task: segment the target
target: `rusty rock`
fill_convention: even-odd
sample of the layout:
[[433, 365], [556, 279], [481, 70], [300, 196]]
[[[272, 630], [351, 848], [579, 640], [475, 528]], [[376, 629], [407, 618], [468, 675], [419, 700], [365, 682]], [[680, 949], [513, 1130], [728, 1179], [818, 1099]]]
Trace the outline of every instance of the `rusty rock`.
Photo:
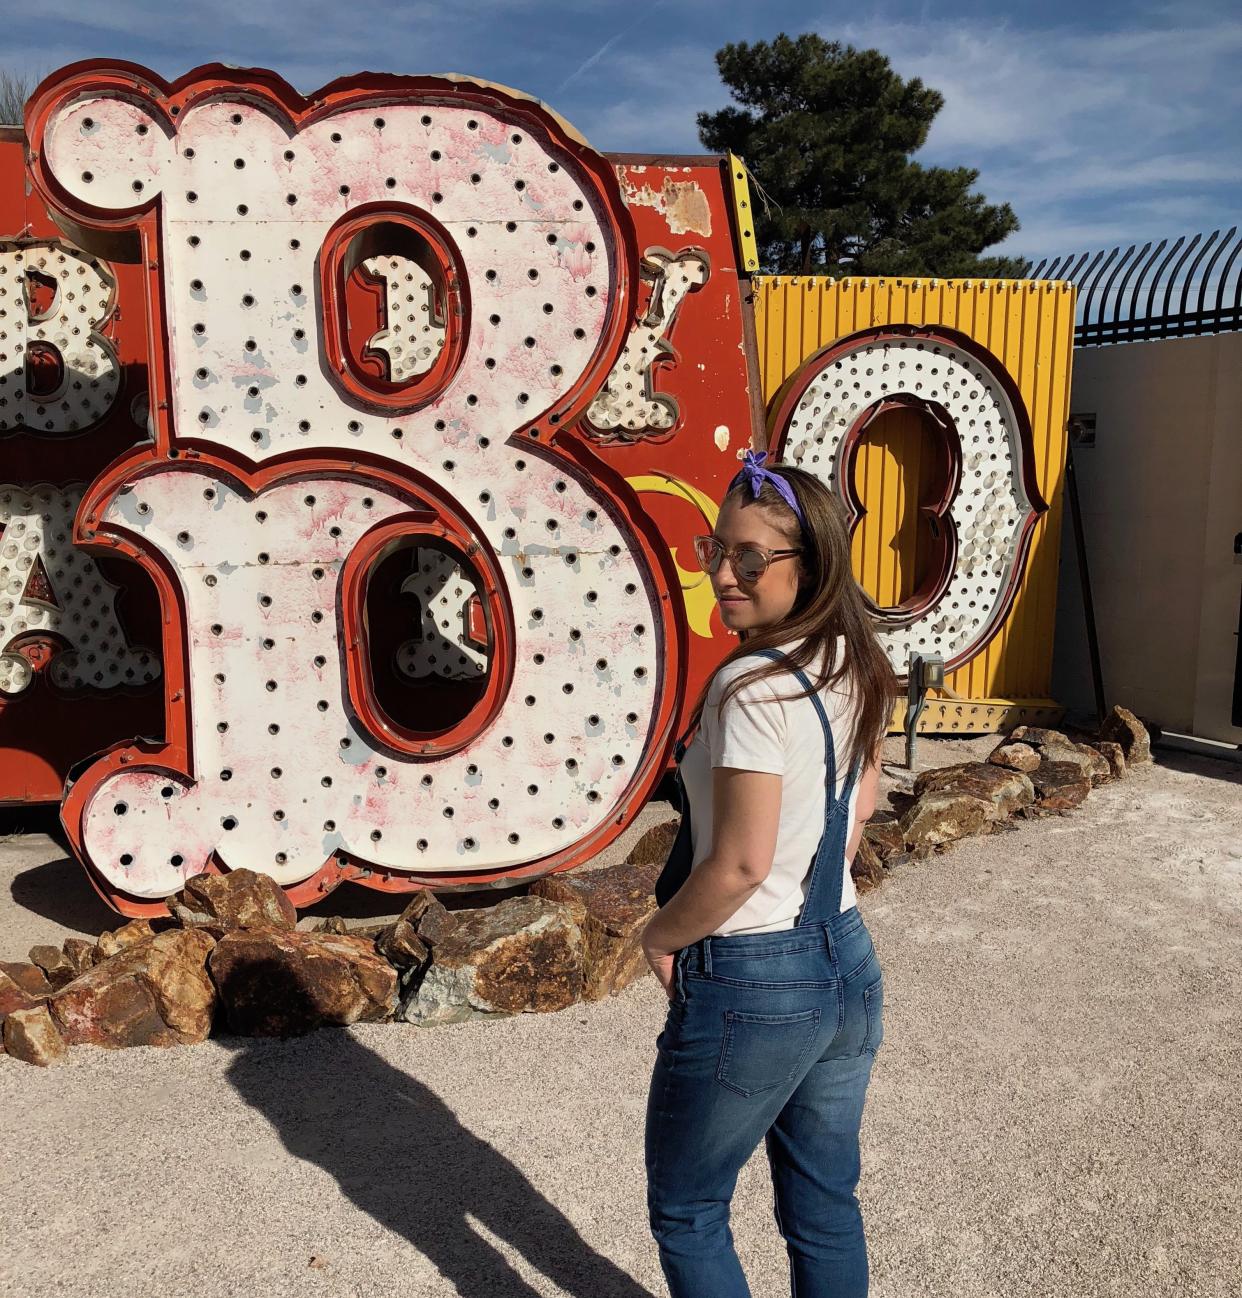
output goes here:
[[628, 862], [635, 865], [657, 865], [662, 867], [667, 860], [681, 824], [679, 817], [654, 826], [643, 834], [628, 854]]
[[1120, 744], [1114, 741], [1101, 740], [1095, 742], [1090, 745], [1105, 758], [1109, 765], [1111, 774], [1114, 779], [1121, 778], [1126, 772], [1126, 760], [1124, 751]]
[[994, 821], [1004, 820], [1020, 809], [1031, 805], [1036, 797], [1029, 777], [1022, 772], [990, 763], [969, 762], [926, 770], [915, 779], [914, 792], [919, 797], [930, 791], [965, 793], [984, 802], [989, 806], [988, 819]]
[[57, 990], [73, 979], [79, 972], [59, 948], [49, 945], [36, 945], [29, 950], [29, 961], [41, 969], [52, 989]]
[[877, 810], [865, 824], [863, 837], [870, 845], [882, 864], [894, 862], [905, 854], [905, 840], [898, 817], [893, 812]]
[[431, 955], [430, 947], [420, 939], [414, 925], [400, 918], [392, 924], [385, 927], [374, 939], [375, 950], [391, 964], [400, 970], [419, 970], [427, 963]]
[[32, 1008], [15, 1010], [3, 1020], [3, 1043], [5, 1051], [15, 1058], [37, 1066], [48, 1066], [61, 1062], [67, 1054], [67, 1046], [45, 1004], [41, 1004]]
[[1037, 750], [1027, 743], [1006, 741], [997, 746], [989, 755], [987, 761], [993, 764], [1021, 772], [1028, 773], [1037, 767], [1041, 759]]
[[6, 973], [0, 971], [0, 1024], [10, 1014], [17, 1011], [33, 1008], [42, 1003], [45, 998], [33, 995], [27, 991]]
[[995, 816], [992, 803], [968, 794], [930, 789], [917, 799], [904, 813], [900, 823], [906, 841], [916, 853], [924, 854], [931, 848], [978, 832]]
[[62, 950], [66, 959], [74, 971], [75, 977], [92, 968], [97, 961], [98, 955], [95, 943], [84, 939], [76, 938], [68, 938], [63, 944]]
[[154, 936], [154, 930], [147, 920], [135, 920], [114, 931], [106, 931], [101, 934], [96, 944], [97, 961], [109, 958], [127, 948]]
[[167, 904], [172, 915], [185, 926], [207, 925], [226, 930], [258, 928], [294, 929], [297, 921], [296, 909], [276, 882], [269, 876], [243, 868], [220, 875], [200, 874], [188, 880], [182, 891], [169, 898]]
[[538, 896], [512, 897], [492, 907], [458, 912], [455, 930], [434, 948], [432, 963], [417, 989], [402, 1008], [403, 1018], [416, 1023], [452, 1023], [488, 1014], [556, 1011], [575, 1003], [582, 995], [584, 938], [571, 908]]
[[319, 933], [325, 933], [341, 935], [349, 932], [348, 926], [343, 918], [338, 916], [325, 917], [312, 931]]
[[391, 1016], [396, 1005], [397, 977], [395, 969], [375, 951], [372, 941], [356, 936], [267, 929], [226, 933], [210, 955], [209, 966], [230, 1030], [242, 1035], [287, 1037], [304, 1034], [322, 1026], [381, 1021]]
[[653, 891], [662, 863], [637, 864], [630, 862], [596, 870], [547, 876], [533, 883], [530, 894], [563, 904], [571, 910], [583, 933], [583, 998], [591, 1002], [618, 993], [649, 970], [641, 944], [642, 931], [657, 908]]
[[885, 877], [883, 865], [874, 847], [864, 835], [860, 840], [850, 865], [851, 875], [858, 895], [862, 895], [880, 885]]
[[43, 969], [33, 963], [0, 961], [0, 972], [6, 974], [9, 978], [30, 995], [41, 999], [50, 996], [53, 989]]
[[1123, 751], [1128, 766], [1152, 761], [1149, 732], [1141, 720], [1131, 712], [1116, 704], [1100, 728], [1100, 739], [1118, 743]]
[[448, 938], [457, 926], [457, 918], [429, 891], [424, 890], [415, 894], [402, 913], [399, 919], [410, 925], [424, 944], [433, 949]]
[[1112, 777], [1108, 762], [1094, 748], [1074, 741], [1060, 731], [1034, 727], [1018, 727], [1012, 733], [1011, 738], [1020, 738], [1023, 743], [1038, 750], [1040, 761], [1067, 762], [1078, 766], [1082, 773], [1092, 784], [1099, 784]]
[[1036, 791], [1039, 805], [1047, 810], [1067, 810], [1078, 806], [1088, 795], [1093, 784], [1079, 765], [1071, 762], [1045, 759], [1029, 777]]
[[131, 946], [88, 970], [56, 994], [49, 1003], [54, 1020], [68, 1044], [91, 1044], [113, 1049], [142, 1045], [167, 1046], [198, 1043], [209, 1035], [217, 996], [206, 970], [206, 959], [215, 942], [207, 933], [192, 929], [173, 929]]

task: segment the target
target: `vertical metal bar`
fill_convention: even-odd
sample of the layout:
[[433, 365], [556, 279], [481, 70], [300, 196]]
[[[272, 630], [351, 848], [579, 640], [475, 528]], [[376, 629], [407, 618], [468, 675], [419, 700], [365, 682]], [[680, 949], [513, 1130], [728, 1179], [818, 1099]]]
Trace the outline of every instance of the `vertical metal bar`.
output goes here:
[[1152, 281], [1144, 314], [1144, 320], [1149, 321], [1153, 318], [1153, 309], [1155, 296], [1161, 279], [1167, 266], [1185, 242], [1185, 236], [1179, 236], [1173, 244], [1168, 253], [1158, 268]]
[[[1135, 245], [1131, 245], [1122, 256], [1105, 283], [1100, 299], [1099, 313], [1097, 319], [1097, 323], [1103, 336], [1106, 316], [1112, 285], [1117, 275], [1127, 264], [1135, 254]], [[1114, 325], [1116, 321], [1116, 313], [1114, 312]]]
[[1102, 669], [1081, 510], [1074, 461], [1072, 441], [1067, 441], [1066, 454], [1066, 485], [1069, 497], [1074, 530], [1076, 553], [1082, 593], [1095, 700], [1097, 726], [1103, 723], [1106, 707]]
[[1234, 226], [1223, 236], [1216, 250], [1205, 267], [1202, 275], [1196, 313], [1201, 322], [1204, 316], [1207, 291], [1215, 264], [1227, 246], [1229, 241], [1235, 234], [1238, 227]]
[[1220, 231], [1216, 230], [1208, 237], [1188, 269], [1184, 283], [1178, 313], [1183, 322], [1185, 321], [1191, 285], [1199, 265], [1206, 253], [1208, 253], [1220, 235]]
[[[1202, 234], [1196, 234], [1187, 245], [1184, 251], [1173, 268], [1167, 284], [1160, 317], [1161, 321], [1167, 324], [1173, 291], [1182, 268], [1188, 258], [1202, 238]], [[1163, 332], [1168, 333], [1167, 327]]]
[[[1218, 287], [1216, 309], [1219, 316], [1224, 310], [1224, 297], [1229, 274], [1234, 262], [1242, 251], [1242, 236], [1239, 237], [1221, 273], [1221, 280]], [[1242, 271], [1240, 271], [1234, 301], [1234, 311], [1237, 312], [1242, 306]]]
[[1138, 298], [1149, 273], [1168, 243], [1168, 239], [1162, 239], [1151, 254], [1147, 262], [1141, 270], [1135, 284], [1128, 314], [1130, 328], [1126, 336], [1132, 339], [1135, 335], [1136, 325], [1139, 318], [1136, 313]]

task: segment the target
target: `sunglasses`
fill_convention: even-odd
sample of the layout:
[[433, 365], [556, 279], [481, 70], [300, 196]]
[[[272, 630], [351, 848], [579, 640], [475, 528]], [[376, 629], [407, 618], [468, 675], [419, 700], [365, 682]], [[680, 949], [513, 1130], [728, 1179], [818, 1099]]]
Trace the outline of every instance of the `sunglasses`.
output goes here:
[[700, 567], [705, 573], [712, 574], [716, 573], [723, 559], [727, 557], [738, 580], [747, 583], [753, 583], [759, 580], [767, 570], [770, 563], [781, 558], [802, 553], [801, 549], [766, 550], [752, 545], [744, 545], [728, 549], [714, 536], [696, 536], [694, 540], [695, 553]]

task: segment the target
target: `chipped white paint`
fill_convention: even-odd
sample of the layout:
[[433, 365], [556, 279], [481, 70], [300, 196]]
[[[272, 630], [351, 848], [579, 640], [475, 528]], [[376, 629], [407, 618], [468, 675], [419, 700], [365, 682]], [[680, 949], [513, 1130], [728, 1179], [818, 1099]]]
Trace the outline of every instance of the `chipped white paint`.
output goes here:
[[[0, 433], [22, 428], [55, 433], [74, 432], [98, 422], [113, 405], [119, 386], [119, 368], [111, 344], [96, 331], [111, 311], [116, 286], [104, 263], [58, 242], [21, 242], [0, 240]], [[59, 363], [60, 381], [52, 391], [37, 393], [29, 392], [27, 362], [33, 348], [48, 348]], [[49, 307], [40, 313], [33, 303], [35, 278], [42, 277], [53, 290]]]
[[369, 258], [362, 263], [368, 274], [385, 282], [386, 327], [372, 335], [369, 346], [388, 355], [389, 380], [396, 383], [405, 383], [427, 372], [443, 348], [445, 340], [445, 323], [441, 303], [437, 303], [434, 281], [428, 272], [411, 259], [399, 256]]
[[425, 547], [414, 549], [412, 556], [413, 571], [401, 584], [401, 594], [414, 596], [419, 602], [415, 620], [421, 630], [419, 636], [403, 643], [397, 650], [397, 667], [401, 673], [415, 680], [439, 677], [456, 680], [475, 680], [484, 675], [488, 667], [487, 653], [469, 643], [468, 615], [471, 600], [478, 597], [477, 587], [468, 571], [449, 554]]
[[719, 451], [723, 452], [727, 451], [730, 440], [730, 431], [727, 425], [719, 425], [715, 430], [713, 436], [714, 443]]
[[1012, 579], [1022, 528], [1031, 511], [1018, 468], [1021, 458], [1017, 419], [1001, 380], [970, 354], [941, 342], [891, 341], [863, 344], [838, 356], [814, 377], [790, 418], [782, 460], [814, 473], [835, 490], [840, 491], [841, 449], [845, 435], [861, 413], [876, 402], [903, 394], [941, 404], [954, 422], [961, 445], [962, 470], [959, 488], [949, 508], [959, 540], [956, 564], [942, 597], [922, 616], [905, 625], [877, 627], [894, 669], [905, 672], [912, 652], [939, 652], [947, 660], [962, 654], [983, 639], [1004, 610], [1004, 595]]
[[[646, 183], [639, 185], [628, 177], [625, 170], [618, 168], [619, 173], [627, 205], [648, 207], [663, 217], [673, 235], [695, 234], [705, 238], [712, 234], [710, 203], [700, 185], [692, 180], [678, 182], [666, 175], [659, 191]], [[643, 175], [645, 168], [634, 168], [634, 175]]]
[[646, 251], [642, 267], [644, 278], [653, 281], [648, 313], [632, 327], [623, 353], [588, 410], [587, 420], [599, 432], [639, 435], [647, 431], [665, 432], [674, 428], [679, 414], [676, 400], [671, 395], [654, 392], [652, 369], [657, 361], [674, 353], [666, 337], [687, 294], [707, 283], [710, 271], [705, 254], [687, 249], [676, 254], [661, 248], [651, 248]]
[[116, 588], [103, 577], [91, 555], [71, 543], [73, 518], [83, 490], [42, 484], [28, 487], [0, 486], [0, 694], [15, 695], [30, 686], [33, 672], [27, 658], [13, 650], [14, 643], [35, 635], [55, 638], [69, 646], [54, 656], [48, 668], [53, 683], [64, 689], [105, 689], [120, 685], [136, 686], [153, 681], [160, 673], [159, 657], [150, 650], [129, 647], [115, 611]]
[[337, 849], [376, 866], [417, 871], [491, 869], [549, 855], [604, 822], [643, 753], [655, 697], [659, 649], [639, 568], [602, 502], [569, 515], [556, 466], [532, 457], [518, 476], [531, 517], [526, 534], [548, 536], [548, 542], [502, 540], [499, 548], [514, 605], [521, 671], [494, 724], [466, 748], [444, 758], [414, 761], [398, 756], [364, 731], [346, 705], [338, 615], [341, 566], [360, 538], [385, 519], [408, 511], [411, 503], [364, 479], [318, 478], [277, 484], [251, 500], [211, 475], [191, 468], [157, 471], [114, 498], [105, 520], [165, 557], [177, 574], [192, 635], [187, 654], [195, 771], [191, 780], [153, 769], [116, 774], [90, 800], [84, 831], [96, 866], [118, 887], [142, 897], [165, 896], [216, 853], [227, 866], [261, 869], [287, 885], [310, 876]]
[[[293, 134], [243, 98], [188, 107], [173, 134], [124, 97], [90, 98], [71, 103], [49, 123], [44, 157], [75, 200], [121, 209], [159, 192], [174, 430], [255, 460], [297, 452], [341, 460], [341, 472], [273, 484], [252, 501], [202, 466], [155, 469], [106, 504], [106, 525], [165, 557], [179, 583], [189, 632], [187, 691], [195, 767], [189, 778], [151, 767], [107, 775], [86, 806], [82, 829], [88, 856], [114, 886], [142, 897], [166, 896], [215, 854], [226, 866], [261, 869], [286, 884], [310, 877], [335, 851], [374, 867], [424, 872], [501, 869], [561, 853], [615, 817], [645, 750], [663, 684], [658, 584], [646, 570], [642, 549], [603, 490], [539, 447], [511, 435], [556, 407], [590, 366], [606, 324], [619, 254], [574, 159], [525, 123], [519, 128], [470, 105], [393, 103], [335, 113]], [[345, 700], [338, 577], [347, 555], [373, 525], [421, 503], [420, 478], [448, 493], [500, 564], [515, 637], [514, 683], [492, 724], [451, 755], [412, 760], [366, 733]], [[461, 360], [445, 389], [398, 416], [346, 395], [333, 379], [316, 313], [315, 270], [331, 226], [370, 203], [429, 212], [450, 235], [471, 309]], [[361, 451], [409, 472], [410, 499], [347, 465]], [[462, 322], [448, 318], [446, 347]]]
[[[308, 125], [291, 138], [283, 127], [250, 102], [216, 100], [187, 108], [171, 138], [142, 106], [119, 98], [86, 98], [69, 105], [48, 124], [45, 159], [75, 199], [107, 208], [124, 208], [159, 193], [175, 430], [259, 460], [299, 451], [369, 451], [438, 477], [446, 453], [458, 460], [463, 473], [491, 466], [477, 451], [477, 435], [498, 438], [535, 419], [570, 391], [593, 355], [614, 282], [611, 242], [577, 179], [577, 164], [541, 139], [477, 109], [447, 105], [395, 104], [343, 111]], [[399, 415], [345, 400], [324, 360], [315, 287], [321, 250], [333, 224], [368, 205], [426, 210], [446, 229], [457, 249], [471, 305], [468, 345], [453, 382], [435, 399]]]

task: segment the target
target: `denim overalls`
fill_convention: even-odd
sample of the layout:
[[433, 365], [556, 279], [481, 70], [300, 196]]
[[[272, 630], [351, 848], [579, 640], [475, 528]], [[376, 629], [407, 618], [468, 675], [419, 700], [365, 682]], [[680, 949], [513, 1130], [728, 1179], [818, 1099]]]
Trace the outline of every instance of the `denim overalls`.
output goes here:
[[[849, 800], [859, 769], [856, 761], [839, 798], [835, 797], [836, 763], [832, 731], [818, 694], [810, 695], [823, 727], [826, 753], [825, 824], [796, 926], [784, 931], [705, 938], [676, 954], [674, 992], [658, 1047], [648, 1103], [646, 1137], [649, 1217], [672, 1298], [749, 1298], [750, 1291], [734, 1249], [727, 1216], [738, 1172], [764, 1138], [774, 1183], [776, 1219], [789, 1253], [794, 1298], [864, 1298], [869, 1285], [861, 1211], [854, 1192], [860, 1174], [859, 1129], [874, 1056], [883, 1039], [881, 971], [871, 937], [856, 906], [840, 914]], [[688, 854], [674, 849], [662, 881], [666, 900], [689, 873]], [[798, 673], [803, 689], [812, 687], [804, 672]], [[683, 830], [690, 811], [683, 794]], [[778, 659], [779, 650], [757, 652]]]

